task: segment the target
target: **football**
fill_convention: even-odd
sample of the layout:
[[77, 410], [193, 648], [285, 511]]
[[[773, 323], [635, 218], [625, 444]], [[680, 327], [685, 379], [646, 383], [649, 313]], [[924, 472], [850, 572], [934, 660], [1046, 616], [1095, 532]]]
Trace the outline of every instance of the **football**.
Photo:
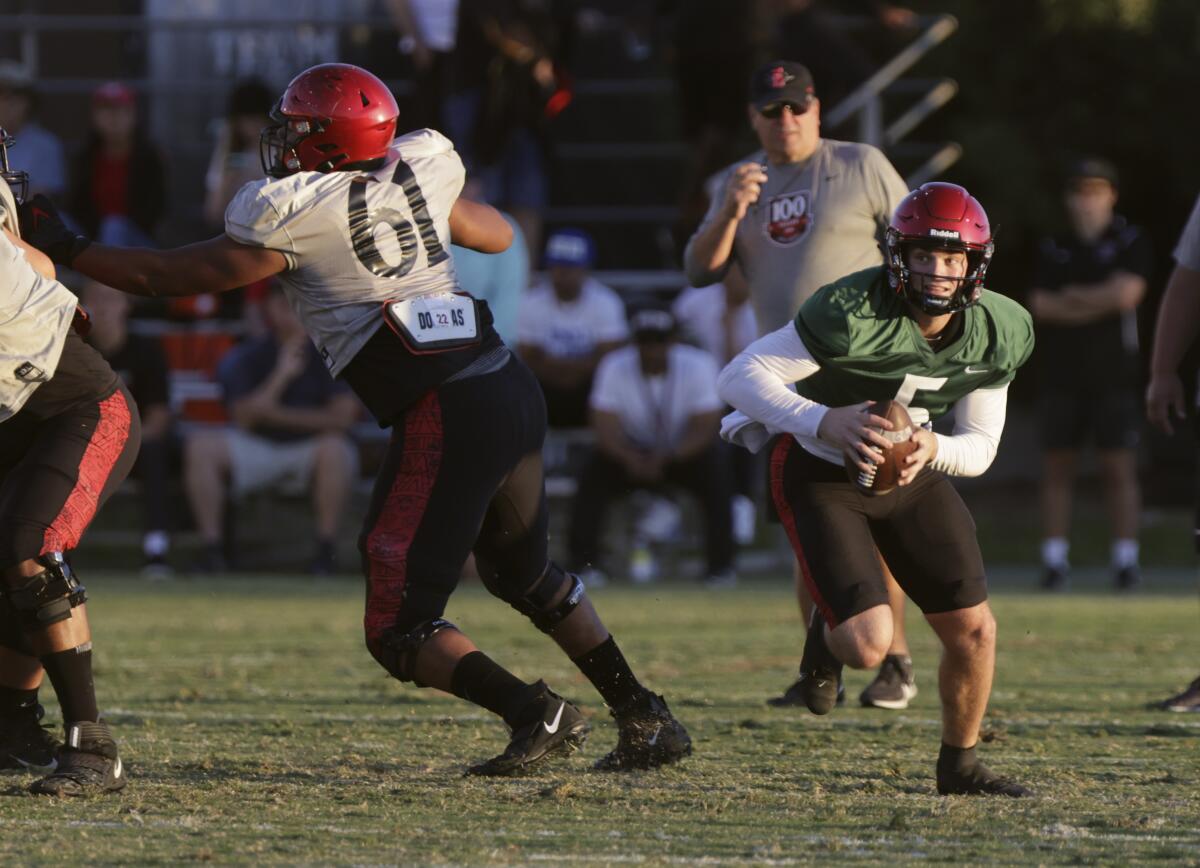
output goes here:
[[894, 400], [872, 402], [867, 409], [869, 413], [886, 419], [894, 425], [893, 429], [888, 430], [871, 426], [873, 430], [892, 442], [891, 448], [884, 450], [884, 463], [876, 465], [872, 473], [863, 472], [847, 458], [846, 467], [852, 481], [865, 493], [875, 495], [888, 493], [897, 485], [900, 473], [904, 466], [904, 461], [918, 446], [911, 438], [915, 428], [905, 407]]

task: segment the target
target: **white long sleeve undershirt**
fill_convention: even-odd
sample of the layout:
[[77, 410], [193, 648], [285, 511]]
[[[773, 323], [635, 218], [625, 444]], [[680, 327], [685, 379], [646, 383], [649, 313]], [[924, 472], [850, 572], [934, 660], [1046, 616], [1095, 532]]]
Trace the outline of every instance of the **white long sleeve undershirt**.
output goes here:
[[[753, 342], [724, 368], [718, 380], [718, 392], [723, 401], [738, 410], [723, 420], [722, 437], [757, 452], [771, 435], [789, 433], [810, 452], [838, 465], [844, 460], [840, 450], [817, 437], [818, 426], [829, 408], [796, 393], [791, 385], [815, 374], [820, 368], [791, 323]], [[936, 434], [939, 452], [930, 466], [953, 476], [976, 476], [982, 474], [994, 459], [1004, 427], [1008, 385], [996, 388], [975, 390], [962, 398], [952, 408], [954, 427], [951, 435]]]

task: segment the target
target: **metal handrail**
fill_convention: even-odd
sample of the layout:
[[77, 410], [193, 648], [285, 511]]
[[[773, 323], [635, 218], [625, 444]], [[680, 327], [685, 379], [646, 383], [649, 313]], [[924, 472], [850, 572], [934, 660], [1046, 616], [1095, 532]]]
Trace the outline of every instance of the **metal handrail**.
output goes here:
[[933, 48], [943, 42], [958, 29], [958, 21], [953, 15], [945, 14], [936, 17], [931, 25], [891, 60], [879, 69], [852, 93], [831, 110], [824, 114], [824, 120], [831, 125], [840, 124], [854, 114], [863, 110], [886, 89]]
[[[951, 100], [958, 93], [957, 83], [950, 79], [940, 79], [906, 112], [888, 126], [884, 127], [882, 94], [927, 53], [950, 37], [959, 28], [955, 16], [944, 14], [935, 17], [929, 27], [920, 33], [916, 39], [880, 68], [853, 92], [824, 115], [823, 121], [833, 128], [857, 114], [859, 121], [858, 139], [881, 148], [891, 147], [901, 140], [928, 116]], [[947, 143], [905, 179], [913, 187], [945, 170], [961, 156], [962, 148], [955, 143]]]

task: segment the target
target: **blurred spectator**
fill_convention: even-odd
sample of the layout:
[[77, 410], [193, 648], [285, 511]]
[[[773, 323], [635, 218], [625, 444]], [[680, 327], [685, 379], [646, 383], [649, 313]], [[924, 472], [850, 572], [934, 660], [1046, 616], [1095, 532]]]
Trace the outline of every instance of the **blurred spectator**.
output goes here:
[[[505, 251], [497, 254], [486, 254], [456, 245], [450, 246], [459, 285], [476, 298], [486, 301], [493, 315], [495, 329], [510, 348], [517, 346], [518, 322], [522, 301], [530, 280], [529, 256], [520, 227], [511, 215], [501, 212], [512, 228], [514, 235], [513, 241]], [[478, 184], [469, 180], [460, 197], [477, 200]]]
[[718, 451], [718, 429], [723, 407], [716, 393], [717, 361], [704, 350], [677, 343], [675, 318], [666, 310], [643, 309], [630, 318], [635, 344], [612, 352], [600, 365], [590, 400], [592, 425], [597, 447], [584, 470], [572, 506], [569, 541], [573, 565], [590, 581], [595, 575], [606, 512], [611, 501], [636, 489], [662, 490], [668, 486], [681, 486], [696, 496], [704, 513], [707, 580], [712, 586], [734, 584], [734, 544], [731, 525], [731, 487], [727, 464]]
[[[1158, 315], [1151, 361], [1151, 374], [1145, 395], [1147, 415], [1150, 422], [1168, 436], [1175, 434], [1175, 424], [1185, 422], [1191, 405], [1195, 433], [1200, 437], [1200, 394], [1190, 400], [1186, 395], [1179, 368], [1200, 334], [1200, 197], [1198, 197], [1173, 253], [1176, 264], [1169, 278]], [[1174, 712], [1200, 712], [1200, 675], [1181, 692], [1153, 705], [1158, 708]], [[1194, 524], [1194, 541], [1196, 552], [1200, 555], [1200, 490], [1198, 488]]]
[[406, 129], [432, 128], [442, 130], [442, 106], [449, 88], [451, 67], [456, 38], [459, 0], [387, 0], [387, 8], [401, 36], [400, 46], [402, 51], [410, 55], [414, 69], [412, 94], [407, 112], [401, 113], [401, 122]]
[[259, 155], [260, 132], [269, 122], [268, 114], [276, 95], [257, 79], [246, 79], [236, 84], [229, 94], [225, 117], [219, 123], [216, 134], [217, 142], [210, 160], [205, 182], [204, 218], [210, 224], [223, 227], [225, 209], [235, 193], [248, 182], [262, 178], [264, 174]]
[[542, 213], [548, 198], [546, 165], [550, 142], [549, 122], [571, 99], [566, 67], [575, 33], [575, 12], [573, 0], [460, 0], [450, 94], [445, 102], [444, 127], [465, 161], [468, 173], [484, 182], [484, 200], [511, 213], [522, 228], [531, 260], [541, 246]]
[[158, 150], [146, 139], [139, 126], [135, 94], [127, 85], [109, 81], [93, 91], [91, 103], [91, 128], [87, 143], [76, 156], [72, 168], [69, 208], [72, 217], [79, 223], [85, 234], [101, 243], [119, 246], [153, 246], [154, 232], [166, 209], [165, 168]]
[[550, 427], [581, 427], [587, 424], [588, 400], [596, 367], [603, 356], [626, 341], [629, 335], [623, 303], [615, 291], [591, 277], [588, 272], [595, 258], [593, 242], [588, 234], [576, 229], [562, 229], [551, 235], [547, 243], [544, 262], [549, 275], [527, 292], [521, 304], [517, 332], [517, 352], [538, 378], [546, 399]]
[[[687, 286], [675, 301], [671, 309], [679, 324], [682, 335], [712, 355], [721, 368], [758, 337], [757, 321], [749, 301], [749, 288], [741, 269], [735, 261], [726, 272], [722, 282], [699, 288]], [[722, 443], [721, 447], [730, 461], [734, 485], [733, 517], [734, 535], [740, 545], [752, 543], [755, 534], [756, 512], [755, 502], [759, 479], [765, 475], [765, 470], [760, 473], [758, 456], [748, 450]]]
[[217, 373], [234, 426], [221, 429], [197, 429], [185, 442], [185, 488], [205, 549], [196, 569], [219, 573], [228, 567], [222, 529], [227, 490], [235, 499], [252, 492], [270, 488], [294, 496], [308, 491], [315, 515], [317, 547], [310, 568], [316, 575], [334, 571], [335, 544], [351, 486], [357, 475], [357, 453], [347, 433], [359, 418], [359, 403], [347, 387], [332, 380], [280, 287], [275, 286], [264, 303], [270, 335], [238, 344], [220, 363]]
[[143, 574], [154, 577], [162, 577], [172, 573], [168, 563], [170, 515], [168, 489], [172, 420], [169, 403], [168, 365], [162, 347], [156, 339], [128, 332], [128, 323], [133, 297], [93, 280], [89, 280], [81, 286], [80, 300], [89, 314], [91, 326], [87, 339], [101, 354], [129, 388], [142, 419], [142, 442], [132, 474], [140, 483], [143, 509]]
[[[829, 9], [825, 0], [774, 0], [777, 14], [774, 54], [800, 58], [811, 71], [828, 107], [833, 108], [876, 71], [878, 65], [864, 47], [864, 33], [860, 30], [848, 30], [837, 21], [838, 13]], [[907, 31], [915, 25], [915, 14], [909, 9], [878, 0], [855, 0], [847, 10], [870, 16], [879, 26], [889, 31]]]
[[37, 96], [31, 75], [20, 63], [0, 60], [0, 126], [14, 138], [16, 144], [9, 152], [10, 170], [27, 172], [30, 177], [29, 195], [43, 193], [55, 198], [60, 196], [66, 188], [66, 171], [62, 144], [58, 138], [36, 122]]
[[1141, 420], [1136, 309], [1146, 293], [1152, 262], [1152, 248], [1144, 233], [1113, 212], [1118, 198], [1118, 175], [1110, 162], [1086, 157], [1069, 168], [1064, 198], [1070, 231], [1042, 242], [1035, 267], [1029, 306], [1035, 320], [1040, 371], [1042, 441], [1045, 448], [1042, 480], [1044, 589], [1061, 590], [1068, 586], [1071, 491], [1080, 450], [1091, 439], [1097, 449], [1112, 526], [1112, 563], [1117, 589], [1128, 590], [1139, 584], [1138, 545], [1140, 494], [1135, 460]]

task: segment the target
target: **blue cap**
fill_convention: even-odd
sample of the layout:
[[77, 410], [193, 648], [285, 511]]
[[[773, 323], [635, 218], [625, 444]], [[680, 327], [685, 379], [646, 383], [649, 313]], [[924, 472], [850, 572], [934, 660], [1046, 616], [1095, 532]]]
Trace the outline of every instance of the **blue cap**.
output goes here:
[[595, 260], [595, 245], [590, 235], [581, 229], [569, 228], [559, 230], [550, 235], [545, 246], [544, 263], [546, 267], [560, 266], [590, 268]]

